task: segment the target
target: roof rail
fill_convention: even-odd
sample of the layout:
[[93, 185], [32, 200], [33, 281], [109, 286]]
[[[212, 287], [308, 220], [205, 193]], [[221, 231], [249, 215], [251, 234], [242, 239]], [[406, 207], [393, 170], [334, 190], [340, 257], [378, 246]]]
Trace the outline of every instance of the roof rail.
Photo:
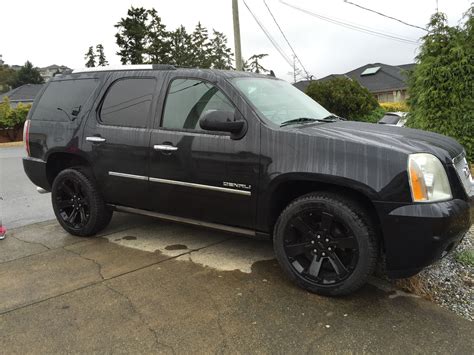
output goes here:
[[175, 66], [167, 64], [135, 64], [133, 65], [109, 66], [92, 67], [75, 69], [71, 72], [74, 73], [94, 72], [105, 71], [114, 71], [137, 70], [176, 70]]

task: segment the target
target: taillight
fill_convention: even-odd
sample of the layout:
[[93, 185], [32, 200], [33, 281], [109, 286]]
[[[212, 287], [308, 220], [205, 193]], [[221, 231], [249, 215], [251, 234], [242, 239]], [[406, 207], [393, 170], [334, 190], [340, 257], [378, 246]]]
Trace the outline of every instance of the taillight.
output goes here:
[[23, 141], [25, 145], [26, 152], [28, 157], [30, 156], [29, 136], [29, 130], [31, 121], [30, 120], [26, 120], [24, 124], [23, 135]]

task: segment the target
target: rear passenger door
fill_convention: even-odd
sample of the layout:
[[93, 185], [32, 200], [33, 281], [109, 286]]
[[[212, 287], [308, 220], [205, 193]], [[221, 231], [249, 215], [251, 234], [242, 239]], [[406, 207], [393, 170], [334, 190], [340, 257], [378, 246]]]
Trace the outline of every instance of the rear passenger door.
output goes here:
[[150, 156], [150, 194], [153, 210], [165, 214], [231, 226], [253, 229], [255, 225], [255, 215], [259, 166], [259, 124], [249, 120], [247, 132], [239, 139], [232, 139], [228, 133], [206, 131], [200, 128], [199, 121], [202, 114], [208, 110], [221, 110], [235, 112], [235, 117], [239, 120], [245, 120], [244, 116], [231, 99], [236, 93], [230, 85], [224, 81], [219, 86], [216, 80], [193, 77], [181, 77], [177, 76], [168, 80], [166, 92], [161, 116], [157, 115], [151, 137]]
[[156, 90], [160, 78], [148, 72], [142, 76], [138, 75], [126, 76], [120, 73], [113, 73], [104, 88], [103, 92], [94, 112], [89, 117], [83, 138], [93, 160], [93, 166], [94, 172], [105, 198], [108, 203], [139, 208], [148, 208], [148, 163], [151, 114], [154, 110], [154, 99]]

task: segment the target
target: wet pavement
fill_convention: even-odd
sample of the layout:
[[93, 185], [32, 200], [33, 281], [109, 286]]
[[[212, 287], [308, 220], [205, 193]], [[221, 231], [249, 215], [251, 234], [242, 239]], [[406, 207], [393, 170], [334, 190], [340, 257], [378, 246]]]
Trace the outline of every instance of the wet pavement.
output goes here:
[[324, 298], [301, 290], [286, 280], [273, 257], [271, 244], [219, 232], [180, 225], [132, 215], [115, 214], [111, 224], [98, 238], [76, 238], [65, 233], [55, 221], [43, 222], [10, 230], [6, 239], [0, 242], [0, 353], [91, 353], [270, 353], [364, 352], [415, 353], [471, 353], [474, 346], [472, 323], [427, 301], [396, 290], [382, 281], [375, 279], [352, 296], [341, 298]]

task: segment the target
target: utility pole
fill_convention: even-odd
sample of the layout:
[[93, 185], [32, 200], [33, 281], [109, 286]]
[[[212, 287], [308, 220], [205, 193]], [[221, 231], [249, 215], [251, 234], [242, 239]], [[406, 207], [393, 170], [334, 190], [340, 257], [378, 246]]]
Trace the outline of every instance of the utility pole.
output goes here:
[[243, 66], [241, 49], [240, 30], [239, 16], [238, 7], [238, 0], [232, 0], [233, 23], [234, 31], [234, 42], [235, 48], [236, 66], [236, 70], [241, 71], [243, 70]]

